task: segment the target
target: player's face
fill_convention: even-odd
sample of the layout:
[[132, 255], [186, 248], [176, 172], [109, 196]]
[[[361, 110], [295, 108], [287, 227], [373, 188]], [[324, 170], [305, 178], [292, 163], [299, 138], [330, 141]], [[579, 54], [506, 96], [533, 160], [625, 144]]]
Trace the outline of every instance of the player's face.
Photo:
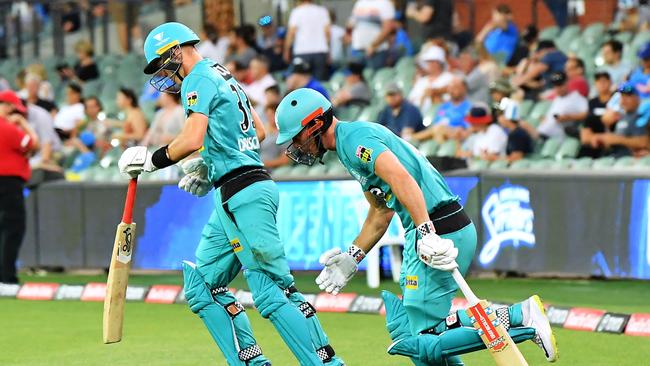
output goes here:
[[315, 140], [312, 135], [308, 134], [309, 133], [308, 129], [303, 129], [298, 135], [293, 138], [293, 144], [303, 152], [307, 154], [318, 154], [318, 148]]

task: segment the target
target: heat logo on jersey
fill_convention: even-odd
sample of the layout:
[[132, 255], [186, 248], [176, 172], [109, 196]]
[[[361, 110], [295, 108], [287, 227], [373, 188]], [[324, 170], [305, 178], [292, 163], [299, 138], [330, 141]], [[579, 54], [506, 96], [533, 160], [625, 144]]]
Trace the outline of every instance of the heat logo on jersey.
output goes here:
[[360, 159], [362, 162], [367, 163], [371, 162], [372, 158], [372, 154], [373, 150], [360, 145], [357, 148], [355, 156]]
[[524, 186], [507, 183], [490, 191], [483, 205], [481, 213], [486, 229], [487, 241], [481, 250], [479, 257], [480, 264], [485, 267], [493, 263], [497, 257], [502, 247], [510, 245], [517, 249], [521, 246], [530, 247], [535, 247], [535, 237], [533, 228], [534, 214], [530, 204], [530, 191]]
[[186, 96], [188, 106], [192, 106], [196, 104], [198, 99], [198, 95], [197, 91], [190, 91], [192, 92], [188, 92]]

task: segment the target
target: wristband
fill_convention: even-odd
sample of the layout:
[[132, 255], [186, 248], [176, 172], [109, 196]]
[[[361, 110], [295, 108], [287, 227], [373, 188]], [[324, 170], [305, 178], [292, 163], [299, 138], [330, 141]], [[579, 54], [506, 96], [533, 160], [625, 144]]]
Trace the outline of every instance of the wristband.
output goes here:
[[175, 164], [176, 162], [172, 161], [167, 155], [167, 145], [155, 151], [152, 155], [151, 161], [154, 166], [159, 169], [162, 169]]
[[417, 226], [417, 230], [420, 234], [422, 238], [423, 237], [436, 233], [435, 227], [431, 221], [427, 221]]
[[365, 258], [366, 254], [362, 249], [353, 244], [347, 249], [347, 254], [348, 254], [353, 257], [357, 264], [359, 263]]

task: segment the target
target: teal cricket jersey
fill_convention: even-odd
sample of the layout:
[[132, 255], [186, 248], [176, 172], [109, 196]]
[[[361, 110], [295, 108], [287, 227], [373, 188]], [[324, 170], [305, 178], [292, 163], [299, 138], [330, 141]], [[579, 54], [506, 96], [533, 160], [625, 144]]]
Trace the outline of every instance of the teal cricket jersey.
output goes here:
[[183, 80], [181, 90], [182, 103], [187, 117], [192, 113], [200, 113], [208, 116], [208, 127], [200, 153], [209, 170], [209, 178], [213, 183], [230, 171], [242, 166], [264, 166], [258, 154], [259, 143], [254, 126], [250, 103], [242, 88], [226, 68], [207, 58], [197, 63], [188, 75]]
[[412, 145], [400, 138], [383, 126], [377, 123], [359, 121], [355, 122], [345, 122], [339, 121], [335, 130], [337, 154], [340, 160], [350, 173], [362, 186], [363, 190], [369, 192], [378, 198], [385, 201], [388, 208], [394, 210], [398, 215], [404, 228], [408, 231], [415, 228], [410, 215], [393, 194], [389, 186], [375, 174], [375, 169], [374, 165], [377, 157], [384, 151], [391, 151], [420, 186], [426, 202], [427, 208], [430, 213], [442, 205], [459, 200], [458, 196], [454, 195], [439, 172]]

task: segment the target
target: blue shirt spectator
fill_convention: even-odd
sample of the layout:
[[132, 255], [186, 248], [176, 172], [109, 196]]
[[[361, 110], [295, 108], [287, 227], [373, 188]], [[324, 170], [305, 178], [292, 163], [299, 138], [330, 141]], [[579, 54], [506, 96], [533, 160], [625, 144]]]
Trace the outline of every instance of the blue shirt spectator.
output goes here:
[[468, 99], [464, 99], [460, 102], [448, 101], [440, 105], [435, 117], [433, 124], [443, 123], [453, 128], [466, 128], [470, 126], [465, 120], [465, 116], [471, 107], [471, 103]]
[[422, 116], [418, 108], [403, 98], [402, 90], [396, 83], [392, 83], [385, 87], [385, 100], [387, 105], [379, 114], [377, 118], [377, 122], [385, 126], [398, 136], [403, 137], [409, 137], [412, 133], [420, 131], [424, 129], [423, 120]]
[[482, 29], [477, 36], [478, 43], [482, 43], [488, 53], [499, 61], [506, 63], [510, 60], [517, 46], [519, 34], [517, 28], [512, 20], [512, 12], [509, 6], [501, 4], [493, 9], [491, 19]]
[[638, 52], [638, 56], [640, 59], [640, 66], [639, 66], [633, 70], [629, 77], [629, 82], [636, 87], [637, 91], [639, 92], [639, 96], [643, 99], [650, 97], [650, 42], [647, 42]]

